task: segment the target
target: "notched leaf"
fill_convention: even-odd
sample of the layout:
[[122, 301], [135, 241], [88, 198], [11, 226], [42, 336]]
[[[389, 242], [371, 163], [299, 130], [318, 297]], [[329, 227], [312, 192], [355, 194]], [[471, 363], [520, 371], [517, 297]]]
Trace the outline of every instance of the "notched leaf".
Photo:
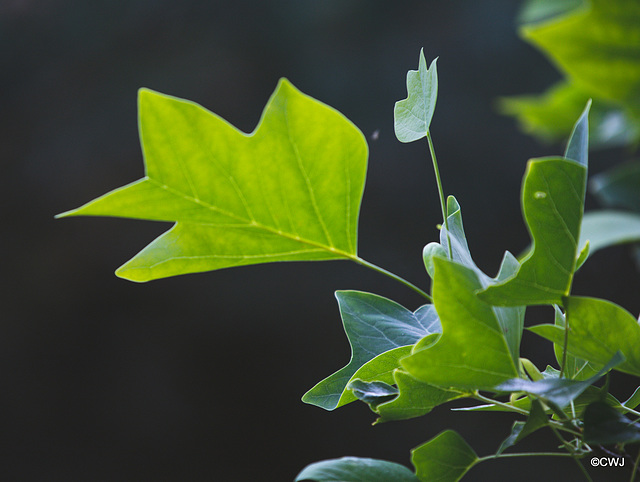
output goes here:
[[254, 132], [247, 135], [195, 103], [143, 89], [139, 93], [139, 128], [145, 163], [146, 174], [143, 179], [116, 190], [64, 215], [112, 216], [175, 222], [174, 227], [158, 238], [117, 271], [118, 276], [134, 281], [145, 281], [170, 276], [266, 262], [343, 259], [356, 257], [357, 247], [357, 224], [366, 171], [368, 150], [364, 135], [339, 112], [300, 92], [283, 78], [270, 99]]

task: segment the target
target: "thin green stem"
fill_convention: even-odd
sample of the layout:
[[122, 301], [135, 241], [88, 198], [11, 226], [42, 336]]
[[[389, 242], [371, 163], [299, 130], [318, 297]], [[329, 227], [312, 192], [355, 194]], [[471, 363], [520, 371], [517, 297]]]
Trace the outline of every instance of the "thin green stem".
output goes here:
[[562, 357], [562, 361], [560, 373], [559, 377], [562, 378], [565, 373], [566, 366], [567, 362], [567, 350], [568, 346], [569, 326], [569, 321], [568, 317], [565, 317], [564, 330], [563, 352]]
[[589, 482], [593, 482], [592, 479], [585, 468], [580, 461], [578, 456], [576, 455], [574, 447], [562, 437], [556, 428], [552, 426], [549, 426], [558, 439], [568, 452], [569, 454], [574, 460], [585, 477]]
[[487, 403], [496, 405], [504, 408], [511, 411], [524, 415], [529, 415], [529, 411], [508, 404], [482, 395], [478, 392], [474, 392], [472, 397], [478, 400]]
[[488, 460], [496, 459], [501, 458], [516, 457], [537, 456], [549, 456], [568, 457], [572, 457], [572, 454], [564, 452], [525, 452], [523, 453], [509, 453], [505, 454], [503, 453], [499, 454], [495, 454], [479, 458], [477, 462], [478, 463]]
[[371, 269], [377, 272], [385, 275], [403, 284], [419, 294], [431, 302], [434, 302], [431, 296], [413, 284], [397, 275], [378, 266], [363, 259], [356, 256], [352, 256], [354, 257], [350, 257], [351, 260], [361, 265]]
[[449, 231], [447, 217], [447, 213], [445, 199], [436, 156], [435, 151], [429, 129], [427, 131], [426, 136], [433, 164], [440, 200], [443, 218], [444, 225], [447, 232], [448, 245], [449, 249], [449, 256], [452, 260], [453, 256], [451, 244], [449, 238]]

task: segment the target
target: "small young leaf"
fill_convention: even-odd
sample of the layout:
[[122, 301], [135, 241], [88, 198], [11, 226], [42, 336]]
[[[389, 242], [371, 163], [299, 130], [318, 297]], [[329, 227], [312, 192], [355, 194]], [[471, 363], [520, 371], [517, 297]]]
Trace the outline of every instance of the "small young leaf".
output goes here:
[[412, 450], [412, 462], [416, 470], [416, 475], [421, 482], [430, 482], [434, 481], [447, 482], [457, 482], [480, 460], [475, 452], [457, 432], [450, 430], [446, 430], [428, 442]]
[[591, 404], [586, 408], [584, 415], [584, 439], [586, 443], [593, 444], [611, 444], [640, 442], [640, 424], [634, 422], [606, 403], [598, 401]]
[[437, 242], [431, 242], [426, 245], [423, 250], [423, 259], [426, 270], [429, 276], [433, 279], [435, 268], [434, 269], [433, 258], [436, 256], [445, 257], [447, 256], [445, 248], [441, 244]]
[[630, 397], [622, 404], [625, 408], [634, 409], [639, 405], [640, 405], [640, 387], [638, 387]]
[[311, 464], [302, 470], [296, 478], [295, 482], [309, 481], [320, 482], [414, 482], [419, 482], [417, 476], [406, 467], [399, 464], [381, 460], [367, 458], [345, 457], [344, 458], [327, 460]]
[[432, 305], [425, 305], [413, 313], [395, 302], [373, 294], [355, 291], [338, 291], [336, 294], [344, 326], [352, 351], [351, 360], [345, 367], [320, 382], [303, 396], [303, 402], [316, 405], [329, 411], [356, 399], [350, 392], [343, 398], [348, 382], [361, 367], [382, 353], [401, 347], [413, 345], [423, 337], [441, 331], [440, 322]]
[[396, 370], [393, 375], [394, 379], [399, 391], [399, 395], [390, 401], [377, 405], [374, 411], [381, 416], [375, 423], [381, 423], [390, 421], [403, 420], [422, 416], [428, 413], [436, 407], [452, 400], [465, 397], [465, 394], [457, 391], [447, 390], [419, 381], [407, 373], [401, 370]]
[[[569, 353], [563, 356], [564, 344], [554, 344], [554, 350], [559, 367], [562, 366], [563, 360], [565, 360], [565, 365], [563, 368], [563, 373], [566, 378], [577, 380], [584, 380], [596, 374], [602, 368], [603, 364], [593, 363], [574, 356]], [[564, 330], [566, 322], [566, 315], [555, 305], [555, 326]]]
[[428, 70], [423, 50], [421, 49], [419, 60], [419, 66], [417, 71], [407, 71], [407, 87], [408, 97], [396, 103], [394, 110], [394, 128], [397, 139], [404, 143], [412, 142], [426, 136], [429, 130], [431, 120], [434, 113], [438, 90], [437, 70], [436, 65], [437, 58], [433, 60]]
[[396, 397], [399, 392], [396, 387], [380, 381], [367, 382], [359, 379], [355, 379], [348, 383], [347, 388], [353, 392], [358, 399], [370, 405], [374, 408], [381, 403], [387, 402]]
[[495, 390], [506, 392], [523, 392], [540, 398], [548, 404], [551, 404], [560, 409], [562, 409], [575, 399], [591, 385], [611, 370], [624, 362], [624, 356], [618, 351], [604, 368], [598, 372], [595, 376], [583, 381], [578, 381], [561, 378], [548, 378], [534, 382], [520, 378], [516, 378], [503, 383], [495, 387]]
[[453, 388], [461, 390], [471, 390], [491, 388], [501, 382], [518, 376], [518, 357], [514, 360], [511, 349], [493, 307], [482, 301], [475, 294], [482, 286], [478, 276], [474, 271], [448, 259], [436, 257], [434, 260], [436, 269], [433, 290], [434, 303], [443, 327], [443, 334], [435, 345], [422, 349], [416, 348], [412, 355], [402, 360], [402, 365], [408, 372], [419, 380], [445, 388]]
[[520, 441], [532, 433], [548, 424], [548, 418], [539, 400], [534, 399], [531, 404], [531, 408], [529, 416], [526, 422], [515, 422], [512, 428], [512, 432], [510, 436], [502, 442], [496, 454], [500, 454]]
[[[640, 326], [634, 316], [621, 307], [611, 302], [594, 298], [578, 297], [571, 296], [565, 299], [565, 305], [568, 323], [570, 330], [568, 340], [568, 352], [574, 356], [596, 364], [604, 365], [619, 350], [627, 360], [617, 366], [616, 370], [635, 375], [640, 377]], [[536, 325], [529, 330], [562, 346], [564, 342], [564, 329], [554, 325]]]
[[587, 104], [575, 125], [570, 136], [565, 152], [564, 157], [577, 162], [588, 169], [589, 128], [588, 118], [590, 109], [592, 103], [590, 99]]
[[282, 79], [267, 105], [257, 128], [248, 136], [197, 104], [143, 89], [139, 92], [139, 124], [147, 175], [141, 180], [111, 192], [63, 216], [78, 215], [114, 216], [175, 222], [174, 227], [158, 238], [116, 272], [120, 277], [140, 282], [169, 276], [265, 262], [343, 259], [356, 257], [357, 223], [367, 164], [367, 145], [363, 134], [341, 114], [295, 89], [287, 80]]

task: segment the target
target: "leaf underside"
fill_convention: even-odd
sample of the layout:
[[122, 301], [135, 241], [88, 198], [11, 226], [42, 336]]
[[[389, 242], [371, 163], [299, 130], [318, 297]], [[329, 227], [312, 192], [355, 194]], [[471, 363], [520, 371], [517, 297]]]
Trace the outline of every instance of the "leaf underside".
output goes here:
[[112, 216], [175, 222], [174, 228], [159, 237], [117, 271], [118, 276], [134, 281], [143, 281], [182, 274], [245, 265], [278, 261], [324, 260], [354, 258], [357, 251], [357, 224], [367, 165], [367, 144], [361, 132], [339, 112], [301, 93], [283, 78], [270, 99], [254, 132], [245, 134], [197, 104], [143, 89], [139, 93], [139, 126], [146, 171], [145, 178], [114, 191], [62, 216], [83, 215]]

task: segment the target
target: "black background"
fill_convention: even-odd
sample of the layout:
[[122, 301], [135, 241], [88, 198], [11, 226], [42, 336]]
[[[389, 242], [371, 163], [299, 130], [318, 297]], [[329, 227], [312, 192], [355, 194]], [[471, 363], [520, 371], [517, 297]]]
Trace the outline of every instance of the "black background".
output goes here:
[[[432, 130], [446, 192], [458, 196], [471, 249], [479, 265], [494, 275], [505, 248], [519, 253], [530, 240], [520, 217], [519, 189], [527, 158], [562, 153], [562, 146], [545, 146], [518, 132], [514, 121], [495, 112], [497, 96], [540, 92], [560, 77], [542, 55], [516, 37], [517, 2], [511, 0], [453, 1], [312, 0], [238, 1], [173, 0], [3, 0], [0, 5], [0, 147], [2, 192], [0, 366], [1, 480], [92, 481], [158, 480], [289, 481], [309, 462], [346, 455], [376, 457], [409, 464], [409, 451], [447, 427], [457, 429], [482, 456], [494, 451], [514, 422], [511, 415], [455, 413], [443, 406], [421, 419], [372, 427], [373, 415], [360, 403], [329, 413], [299, 401], [306, 389], [348, 362], [349, 350], [333, 295], [335, 289], [358, 289], [387, 296], [415, 310], [422, 301], [415, 294], [378, 274], [347, 262], [299, 263], [254, 266], [136, 284], [116, 278], [112, 272], [170, 225], [126, 220], [81, 218], [54, 221], [53, 216], [144, 175], [137, 135], [136, 94], [142, 86], [198, 102], [247, 132], [253, 129], [279, 77], [286, 76], [296, 87], [343, 112], [371, 139], [369, 169], [360, 219], [359, 255], [428, 288], [420, 253], [425, 243], [436, 239], [440, 210], [426, 143], [400, 144], [393, 135], [393, 104], [406, 96], [405, 71], [416, 68], [421, 46], [428, 61], [438, 55], [440, 93]], [[575, 293], [610, 298], [638, 314], [638, 277], [626, 247], [599, 252], [582, 270], [575, 281]], [[520, 480], [577, 480], [580, 474], [572, 463], [558, 459], [522, 459], [485, 463], [472, 471], [469, 480], [500, 480], [518, 470]], [[548, 346], [525, 333], [522, 353], [542, 366], [553, 360]], [[601, 171], [627, 157], [623, 151], [593, 153], [591, 172]], [[541, 433], [521, 447], [553, 450], [557, 442]], [[622, 399], [634, 390], [628, 379], [615, 378]], [[550, 311], [530, 310], [529, 323], [549, 320]], [[594, 474], [613, 481], [620, 473], [602, 469]]]

